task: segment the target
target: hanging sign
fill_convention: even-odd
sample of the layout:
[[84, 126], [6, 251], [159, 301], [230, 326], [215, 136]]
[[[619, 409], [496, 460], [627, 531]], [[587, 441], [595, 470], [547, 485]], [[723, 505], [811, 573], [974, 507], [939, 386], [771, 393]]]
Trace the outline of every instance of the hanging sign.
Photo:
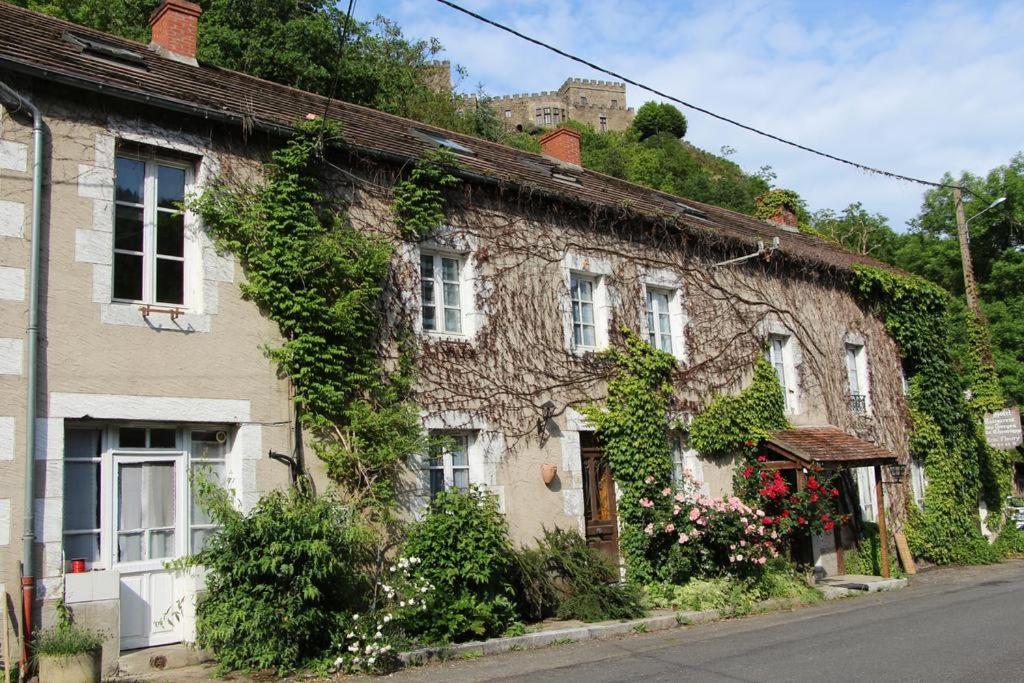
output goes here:
[[1021, 445], [1023, 440], [1019, 408], [1015, 407], [984, 415], [984, 423], [986, 439], [988, 443], [992, 448], [1004, 450], [1011, 450]]

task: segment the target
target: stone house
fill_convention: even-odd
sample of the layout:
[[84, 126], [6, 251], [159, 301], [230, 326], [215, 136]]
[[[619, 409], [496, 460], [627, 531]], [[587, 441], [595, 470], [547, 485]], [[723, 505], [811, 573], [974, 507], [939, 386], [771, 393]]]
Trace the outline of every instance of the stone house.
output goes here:
[[[195, 628], [189, 612], [203, 577], [167, 570], [163, 564], [200, 546], [212, 527], [191, 501], [188, 471], [202, 467], [223, 474], [246, 510], [267, 490], [289, 484], [289, 471], [267, 454], [294, 452], [300, 442], [287, 381], [280, 377], [262, 350], [281, 341], [276, 327], [240, 296], [241, 265], [217, 251], [196, 217], [176, 210], [177, 202], [226, 170], [252, 174], [297, 120], [324, 113], [340, 122], [345, 143], [334, 161], [353, 224], [394, 237], [398, 246], [387, 307], [410, 317], [417, 335], [417, 395], [425, 428], [451, 435], [451, 453], [409, 466], [402, 499], [414, 517], [438, 488], [479, 485], [497, 494], [518, 543], [529, 543], [545, 524], [576, 528], [615, 553], [615, 490], [581, 406], [603, 399], [608, 371], [594, 357], [629, 326], [678, 358], [676, 465], [697, 474], [711, 496], [731, 492], [732, 462], [704, 457], [686, 446], [685, 420], [716, 392], [737, 390], [748, 381], [752, 362], [766, 350], [785, 388], [789, 418], [795, 426], [830, 425], [906, 459], [906, 413], [898, 350], [880, 322], [859, 306], [850, 288], [853, 265], [882, 265], [781, 224], [666, 195], [580, 168], [578, 134], [559, 128], [542, 139], [546, 155], [531, 154], [195, 62], [198, 7], [184, 0], [167, 0], [153, 15], [155, 43], [147, 47], [0, 2], [0, 481], [0, 578], [11, 613], [47, 624], [54, 600], [63, 595], [79, 619], [108, 631], [105, 662], [111, 668], [121, 651], [191, 639]], [[389, 188], [412, 160], [439, 146], [456, 154], [462, 183], [452, 196], [449, 226], [423, 243], [401, 242], [390, 209]], [[812, 558], [830, 572], [836, 569], [830, 542], [820, 541]], [[902, 487], [891, 487], [889, 507], [901, 509]], [[548, 484], [540, 477], [545, 464], [558, 472]], [[324, 480], [316, 462], [306, 462], [314, 477]]]

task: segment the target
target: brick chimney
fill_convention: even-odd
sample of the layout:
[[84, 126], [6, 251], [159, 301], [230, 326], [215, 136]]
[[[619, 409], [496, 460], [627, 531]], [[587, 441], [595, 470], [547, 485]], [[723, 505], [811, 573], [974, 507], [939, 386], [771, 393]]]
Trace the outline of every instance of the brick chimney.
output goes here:
[[787, 228], [798, 229], [798, 218], [796, 213], [789, 207], [785, 205], [780, 205], [775, 214], [770, 220], [770, 221]]
[[165, 0], [151, 13], [150, 22], [152, 33], [150, 47], [163, 56], [192, 65], [197, 65], [196, 56], [198, 33], [198, 20], [202, 10], [198, 4], [184, 0]]
[[539, 141], [544, 154], [569, 164], [581, 166], [580, 135], [575, 129], [560, 127], [542, 137]]

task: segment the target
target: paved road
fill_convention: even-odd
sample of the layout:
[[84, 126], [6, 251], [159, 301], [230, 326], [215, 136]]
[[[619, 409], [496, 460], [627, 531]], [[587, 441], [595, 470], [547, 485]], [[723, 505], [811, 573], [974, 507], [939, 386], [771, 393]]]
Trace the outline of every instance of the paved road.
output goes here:
[[548, 681], [593, 683], [628, 681], [956, 681], [1024, 681], [1024, 562], [1016, 561], [993, 567], [942, 570], [920, 574], [909, 588], [895, 593], [870, 595], [802, 609], [607, 641], [594, 641], [466, 661], [433, 665], [394, 674], [392, 680], [413, 682], [504, 681]]

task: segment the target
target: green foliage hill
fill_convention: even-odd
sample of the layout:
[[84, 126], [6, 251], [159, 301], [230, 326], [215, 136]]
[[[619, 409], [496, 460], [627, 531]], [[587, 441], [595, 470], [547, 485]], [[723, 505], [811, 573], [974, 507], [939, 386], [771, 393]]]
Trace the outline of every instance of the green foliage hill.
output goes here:
[[588, 125], [572, 121], [568, 124], [581, 132], [581, 151], [583, 166], [589, 169], [685, 198], [708, 203], [750, 214], [755, 210], [757, 197], [769, 189], [770, 171], [766, 170], [753, 175], [745, 173], [738, 165], [726, 158], [709, 153], [681, 140], [672, 132], [657, 132], [646, 137], [635, 128], [619, 131], [598, 132]]

